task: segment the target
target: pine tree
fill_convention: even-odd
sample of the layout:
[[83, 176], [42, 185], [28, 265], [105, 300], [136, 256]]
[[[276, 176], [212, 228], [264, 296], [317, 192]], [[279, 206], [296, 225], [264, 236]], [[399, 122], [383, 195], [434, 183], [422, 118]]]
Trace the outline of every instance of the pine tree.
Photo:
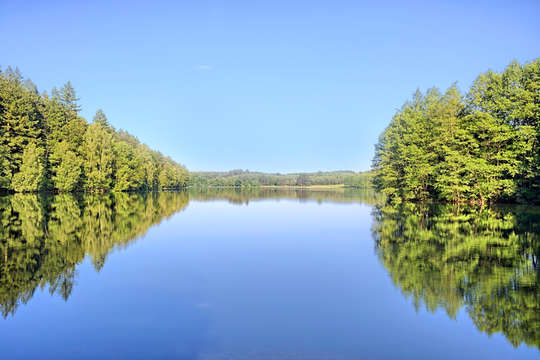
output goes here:
[[93, 123], [98, 124], [99, 124], [104, 128], [110, 128], [110, 125], [106, 116], [102, 109], [98, 109], [94, 117], [93, 118]]
[[65, 106], [71, 111], [75, 113], [79, 112], [81, 109], [77, 102], [81, 99], [77, 98], [75, 90], [69, 81], [57, 92], [55, 91], [57, 95], [58, 101]]
[[2, 169], [3, 177], [11, 179], [14, 174], [18, 172], [22, 164], [22, 157], [23, 151], [27, 144], [31, 142], [40, 142], [43, 137], [43, 120], [39, 110], [39, 95], [24, 89], [18, 69], [14, 71], [9, 68], [7, 72], [0, 77], [0, 148], [3, 153], [3, 159], [4, 165], [8, 167]]

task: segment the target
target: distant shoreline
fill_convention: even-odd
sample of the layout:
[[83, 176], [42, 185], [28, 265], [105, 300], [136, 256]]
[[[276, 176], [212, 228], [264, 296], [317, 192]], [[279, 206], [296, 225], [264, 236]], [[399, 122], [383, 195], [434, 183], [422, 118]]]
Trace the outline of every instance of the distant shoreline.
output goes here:
[[334, 184], [332, 185], [308, 185], [304, 186], [298, 185], [263, 185], [259, 187], [265, 188], [269, 188], [290, 189], [344, 189], [346, 188], [345, 184]]

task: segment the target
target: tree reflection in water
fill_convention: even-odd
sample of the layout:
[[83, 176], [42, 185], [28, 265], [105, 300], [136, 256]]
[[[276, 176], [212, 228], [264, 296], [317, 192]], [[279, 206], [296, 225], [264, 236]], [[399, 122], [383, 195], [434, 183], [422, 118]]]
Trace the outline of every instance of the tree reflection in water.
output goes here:
[[529, 346], [540, 347], [540, 293], [539, 280], [540, 208], [511, 206], [484, 208], [449, 205], [437, 205], [405, 204], [399, 207], [377, 205], [374, 209], [373, 234], [379, 259], [389, 273], [394, 284], [399, 287], [404, 295], [411, 298], [417, 308], [423, 303], [426, 309], [433, 312], [440, 308], [444, 309], [450, 318], [455, 318], [458, 310], [464, 307], [478, 329], [488, 334], [501, 333], [516, 347], [523, 343]]
[[188, 203], [188, 195], [182, 192], [140, 194], [118, 193], [103, 195], [86, 195], [78, 197], [72, 195], [42, 196], [31, 194], [18, 194], [0, 197], [0, 217], [2, 224], [0, 232], [0, 311], [4, 317], [15, 313], [19, 304], [28, 302], [38, 287], [42, 289], [48, 287], [50, 294], [58, 294], [66, 300], [71, 294], [76, 275], [76, 267], [88, 255], [97, 271], [101, 270], [108, 255], [113, 249], [126, 246], [132, 241], [145, 234], [148, 228], [186, 207]]
[[538, 262], [540, 251], [540, 207], [503, 206], [487, 208], [429, 204], [403, 204], [398, 207], [384, 206], [380, 195], [370, 192], [352, 190], [328, 191], [284, 190], [258, 188], [249, 190], [221, 189], [198, 189], [186, 192], [134, 194], [118, 193], [103, 195], [67, 195], [45, 196], [21, 194], [0, 197], [0, 311], [4, 317], [15, 314], [18, 306], [28, 302], [39, 287], [67, 300], [73, 290], [78, 265], [88, 256], [96, 270], [100, 271], [112, 250], [124, 247], [144, 234], [153, 225], [185, 208], [190, 200], [201, 201], [223, 200], [242, 205], [264, 199], [310, 201], [340, 203], [359, 202], [373, 206], [373, 234], [378, 257], [404, 295], [411, 298], [418, 309], [422, 304], [431, 312], [443, 308], [450, 318], [456, 318], [458, 311], [464, 307], [478, 329], [489, 334], [502, 333], [515, 347], [523, 343], [540, 349], [540, 267]]

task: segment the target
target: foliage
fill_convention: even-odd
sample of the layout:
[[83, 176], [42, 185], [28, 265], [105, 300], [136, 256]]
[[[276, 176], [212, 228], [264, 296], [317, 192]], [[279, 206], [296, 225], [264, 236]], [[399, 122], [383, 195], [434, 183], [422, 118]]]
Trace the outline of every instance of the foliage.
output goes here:
[[14, 174], [12, 182], [13, 190], [21, 192], [28, 192], [37, 191], [41, 189], [43, 185], [43, 178], [44, 172], [43, 159], [44, 151], [42, 147], [37, 147], [35, 143], [29, 143], [24, 149], [22, 157], [22, 163], [20, 169], [20, 171]]
[[85, 187], [89, 190], [96, 190], [101, 191], [111, 189], [113, 180], [113, 163], [114, 159], [112, 134], [108, 132], [106, 128], [100, 123], [94, 123], [89, 125], [83, 139], [82, 153], [84, 161], [84, 169], [86, 178]]
[[398, 203], [407, 200], [423, 201], [428, 199], [455, 202], [487, 203], [501, 200], [540, 203], [540, 59], [522, 65], [513, 61], [501, 74], [490, 71], [478, 77], [467, 94], [463, 97], [454, 84], [443, 94], [432, 88], [423, 96], [418, 90], [411, 100], [406, 102], [380, 137], [375, 149], [373, 164], [376, 174], [374, 180], [375, 188], [384, 193], [391, 202]]
[[8, 67], [5, 72], [0, 72], [0, 191], [24, 192], [45, 190], [63, 192], [70, 192], [82, 190], [89, 192], [176, 189], [186, 186], [189, 176], [185, 167], [140, 143], [136, 138], [122, 130], [117, 131], [110, 125], [103, 110], [98, 110], [91, 124], [78, 115], [80, 108], [75, 90], [69, 81], [59, 90], [53, 89], [51, 98], [46, 93], [40, 94], [30, 79], [24, 80], [18, 69]]

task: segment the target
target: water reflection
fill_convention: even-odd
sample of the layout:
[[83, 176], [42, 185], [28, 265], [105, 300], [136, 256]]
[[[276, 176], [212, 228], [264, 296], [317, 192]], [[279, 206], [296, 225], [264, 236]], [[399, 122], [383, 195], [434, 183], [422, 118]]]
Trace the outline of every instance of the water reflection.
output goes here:
[[258, 188], [247, 190], [224, 188], [194, 189], [188, 192], [173, 192], [138, 194], [134, 193], [115, 193], [104, 195], [73, 195], [69, 194], [53, 195], [19, 194], [0, 197], [0, 217], [2, 224], [0, 231], [0, 311], [3, 317], [14, 314], [21, 303], [25, 304], [31, 299], [37, 288], [47, 288], [51, 294], [58, 294], [66, 301], [72, 292], [77, 272], [76, 267], [88, 256], [98, 272], [104, 266], [107, 256], [113, 249], [123, 247], [144, 234], [153, 225], [185, 208], [191, 199], [200, 201], [225, 200], [235, 204], [243, 204], [262, 199], [297, 199], [301, 201], [362, 202], [373, 204], [381, 197], [373, 192], [359, 193], [353, 190], [329, 191], [285, 190]]
[[148, 228], [186, 207], [188, 203], [188, 196], [184, 193], [139, 194], [116, 193], [103, 196], [89, 195], [78, 197], [72, 195], [42, 196], [31, 194], [18, 194], [11, 196], [0, 197], [0, 217], [2, 224], [0, 232], [0, 311], [4, 317], [15, 313], [20, 303], [27, 303], [32, 297], [37, 288], [48, 288], [51, 294], [58, 294], [67, 301], [72, 291], [76, 275], [76, 266], [89, 256], [96, 270], [101, 270], [110, 251], [115, 248], [124, 246], [145, 233]]
[[425, 308], [433, 312], [440, 308], [444, 309], [449, 317], [455, 318], [458, 311], [463, 307], [479, 330], [488, 334], [501, 333], [516, 347], [522, 343], [540, 348], [540, 268], [538, 263], [540, 251], [540, 209], [513, 206], [488, 208], [460, 207], [449, 205], [429, 205], [407, 204], [398, 208], [379, 206], [375, 208], [373, 230], [378, 256], [394, 282], [406, 297], [410, 297], [417, 308], [424, 304]]
[[373, 205], [381, 202], [383, 198], [381, 194], [373, 191], [350, 188], [342, 189], [321, 189], [267, 188], [253, 187], [255, 188], [198, 188], [190, 189], [189, 193], [192, 200], [208, 201], [217, 200], [225, 200], [233, 204], [244, 205], [248, 205], [250, 201], [264, 200], [273, 199], [277, 200], [286, 199], [291, 200], [324, 202], [337, 203], [363, 203]]
[[[148, 194], [70, 195], [42, 196], [23, 194], [0, 197], [0, 311], [5, 318], [13, 316], [21, 304], [27, 303], [39, 287], [68, 301], [77, 279], [77, 266], [88, 257], [96, 270], [100, 272], [112, 250], [124, 247], [146, 233], [150, 227], [186, 208], [191, 199], [197, 202], [219, 200], [241, 205], [260, 200], [292, 200], [301, 202], [362, 203], [373, 207], [373, 233], [377, 255], [394, 283], [406, 297], [411, 298], [417, 309], [423, 307], [432, 312], [442, 308], [450, 318], [456, 318], [460, 309], [465, 309], [478, 330], [488, 334], [501, 333], [516, 347], [523, 343], [540, 348], [540, 270], [538, 259], [540, 252], [540, 209], [513, 206], [484, 208], [408, 204], [397, 207], [382, 206], [381, 197], [376, 193], [351, 190], [330, 190], [318, 191], [257, 188], [249, 190], [220, 189], [214, 188], [181, 192]], [[347, 238], [350, 223], [358, 222], [357, 213], [343, 212], [347, 217], [340, 228], [341, 233], [332, 232], [332, 236]], [[263, 227], [266, 222], [266, 213], [253, 213], [251, 220]], [[186, 324], [186, 332], [205, 322], [198, 319]], [[261, 239], [268, 236], [254, 224], [252, 233]], [[190, 221], [196, 229], [206, 225], [199, 217]], [[286, 230], [294, 237], [294, 227], [300, 224], [290, 222]], [[314, 234], [318, 233], [318, 224], [306, 221]], [[165, 298], [151, 297], [147, 301], [168, 303]], [[243, 220], [232, 217], [235, 228], [241, 226]], [[321, 258], [322, 263], [332, 255], [325, 251]], [[245, 216], [251, 215], [240, 207], [234, 207]], [[382, 295], [375, 291], [370, 294], [375, 300]], [[340, 276], [325, 284], [340, 283]], [[240, 266], [236, 276], [247, 271]], [[157, 267], [168, 268], [166, 263]], [[315, 246], [307, 241], [305, 246]], [[280, 211], [288, 209], [280, 205]], [[217, 247], [217, 252], [226, 250]], [[227, 247], [229, 243], [217, 245]], [[239, 257], [241, 263], [247, 259]]]

